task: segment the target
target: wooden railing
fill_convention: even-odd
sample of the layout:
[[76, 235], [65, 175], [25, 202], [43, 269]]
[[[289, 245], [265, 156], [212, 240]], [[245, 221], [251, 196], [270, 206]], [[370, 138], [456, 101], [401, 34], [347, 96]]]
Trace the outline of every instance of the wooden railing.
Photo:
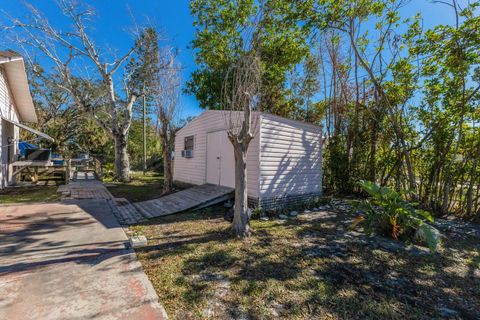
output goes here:
[[68, 162], [68, 170], [66, 171], [69, 171], [68, 176], [69, 176], [73, 173], [74, 175], [76, 171], [94, 172], [96, 176], [96, 178], [102, 181], [103, 179], [103, 169], [101, 161], [94, 157], [91, 157], [87, 159], [69, 159]]

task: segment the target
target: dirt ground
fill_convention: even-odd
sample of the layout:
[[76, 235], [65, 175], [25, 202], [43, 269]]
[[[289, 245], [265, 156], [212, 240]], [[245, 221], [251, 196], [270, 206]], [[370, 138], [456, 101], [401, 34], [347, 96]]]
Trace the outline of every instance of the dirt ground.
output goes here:
[[425, 248], [378, 237], [371, 237], [349, 229], [353, 216], [341, 209], [328, 206], [314, 212], [300, 213], [296, 219], [287, 220], [251, 221], [256, 233], [244, 242], [230, 237], [229, 223], [222, 219], [225, 208], [218, 207], [200, 212], [175, 215], [150, 224], [134, 227], [132, 231], [145, 234], [149, 241], [147, 247], [137, 250], [137, 254], [170, 317], [180, 319], [215, 318], [268, 319], [416, 319], [449, 318], [478, 319], [480, 307], [480, 230], [477, 226], [445, 222], [439, 225], [445, 237], [440, 251], [432, 254]]

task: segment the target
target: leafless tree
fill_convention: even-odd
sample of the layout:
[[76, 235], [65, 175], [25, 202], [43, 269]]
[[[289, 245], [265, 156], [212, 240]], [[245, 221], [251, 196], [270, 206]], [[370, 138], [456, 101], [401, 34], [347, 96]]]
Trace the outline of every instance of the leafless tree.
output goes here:
[[[17, 18], [12, 18], [14, 30], [21, 30], [15, 34], [17, 42], [24, 47], [29, 47], [42, 53], [51, 60], [63, 80], [62, 88], [71, 95], [78, 107], [88, 111], [99, 125], [115, 140], [115, 168], [116, 178], [121, 181], [128, 181], [130, 168], [127, 147], [128, 136], [132, 118], [132, 108], [138, 94], [132, 90], [132, 85], [128, 83], [132, 72], [126, 72], [125, 63], [134, 53], [134, 47], [120, 57], [103, 51], [97, 46], [88, 32], [91, 19], [94, 14], [94, 9], [80, 4], [74, 0], [58, 0], [58, 5], [62, 13], [71, 22], [71, 29], [64, 31], [59, 28], [55, 28], [42, 13], [33, 6], [29, 5], [31, 17], [28, 21], [22, 21]], [[99, 82], [102, 89], [100, 100], [94, 98], [88, 84]], [[80, 66], [84, 66], [87, 73], [91, 74], [90, 77], [81, 77]], [[118, 71], [123, 72], [122, 76], [118, 75]], [[123, 90], [117, 87], [120, 83]]]
[[157, 126], [159, 135], [162, 141], [163, 153], [164, 175], [163, 193], [165, 194], [172, 191], [173, 179], [171, 160], [178, 117], [179, 108], [180, 78], [180, 66], [176, 60], [176, 51], [169, 47], [160, 49], [158, 61], [161, 67], [157, 68], [158, 74], [155, 78], [154, 92], [155, 100], [155, 106], [157, 118]]
[[224, 114], [227, 134], [229, 139], [233, 146], [235, 162], [235, 203], [234, 216], [232, 230], [235, 235], [241, 237], [247, 237], [251, 232], [249, 224], [247, 188], [247, 169], [246, 164], [248, 147], [254, 136], [258, 120], [258, 114], [254, 111], [260, 111], [261, 67], [259, 58], [254, 49], [252, 49], [238, 59], [235, 65], [230, 68], [227, 73], [223, 84], [222, 97], [222, 104], [225, 110]]
[[[360, 21], [354, 13], [348, 20], [345, 29], [338, 30], [346, 33], [355, 57], [355, 62], [365, 70], [379, 98], [380, 105], [384, 108], [390, 120], [398, 144], [399, 154], [403, 156], [403, 161], [407, 169], [408, 181], [410, 190], [417, 191], [415, 173], [411, 157], [411, 148], [406, 140], [402, 124], [401, 113], [397, 110], [398, 108], [390, 99], [386, 91], [385, 82], [388, 73], [399, 59], [400, 51], [396, 43], [397, 40], [392, 31], [395, 22], [387, 20], [384, 27], [379, 30], [378, 38], [378, 42], [373, 49], [371, 63], [362, 51], [358, 37], [358, 30]], [[397, 0], [390, 3], [391, 12], [398, 12], [405, 4], [408, 0]], [[386, 54], [386, 47], [390, 52]], [[352, 7], [358, 4], [352, 3]], [[387, 61], [386, 56], [390, 56]], [[378, 70], [374, 70], [377, 66]]]

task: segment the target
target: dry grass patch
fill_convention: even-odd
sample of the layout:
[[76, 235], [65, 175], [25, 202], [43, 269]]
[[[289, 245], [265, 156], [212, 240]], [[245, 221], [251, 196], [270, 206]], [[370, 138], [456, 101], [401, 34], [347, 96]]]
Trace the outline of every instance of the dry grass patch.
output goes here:
[[448, 234], [443, 251], [437, 254], [404, 251], [392, 252], [376, 245], [363, 235], [349, 230], [350, 216], [344, 213], [322, 212], [299, 216], [297, 220], [286, 221], [252, 221], [255, 234], [244, 242], [230, 237], [229, 223], [223, 220], [223, 207], [199, 213], [187, 213], [166, 217], [156, 223], [135, 227], [149, 238], [149, 246], [136, 252], [171, 318], [182, 319], [217, 318], [272, 319], [284, 318], [295, 319], [414, 319], [442, 317], [451, 312], [462, 318], [474, 318], [480, 309], [479, 238], [461, 238]]

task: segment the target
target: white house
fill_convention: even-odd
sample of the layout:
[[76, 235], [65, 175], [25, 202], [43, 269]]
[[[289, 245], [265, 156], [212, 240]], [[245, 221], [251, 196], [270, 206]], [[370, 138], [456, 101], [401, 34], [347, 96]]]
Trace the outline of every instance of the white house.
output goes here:
[[[255, 137], [250, 144], [247, 156], [247, 173], [249, 205], [253, 207], [258, 206], [266, 209], [284, 206], [305, 201], [322, 194], [322, 130], [320, 126], [292, 120], [266, 113], [253, 113], [257, 120]], [[207, 110], [176, 133], [175, 144], [174, 182], [178, 183], [196, 185], [210, 183], [230, 187], [235, 187], [235, 180], [233, 148], [227, 136], [226, 130], [225, 111]]]
[[11, 163], [15, 160], [18, 150], [19, 128], [25, 129], [41, 135], [39, 132], [19, 123], [19, 121], [26, 122], [37, 122], [37, 117], [29, 88], [24, 62], [22, 57], [16, 53], [11, 51], [0, 51], [0, 141], [1, 145], [0, 152], [0, 188], [3, 188], [13, 182]]

